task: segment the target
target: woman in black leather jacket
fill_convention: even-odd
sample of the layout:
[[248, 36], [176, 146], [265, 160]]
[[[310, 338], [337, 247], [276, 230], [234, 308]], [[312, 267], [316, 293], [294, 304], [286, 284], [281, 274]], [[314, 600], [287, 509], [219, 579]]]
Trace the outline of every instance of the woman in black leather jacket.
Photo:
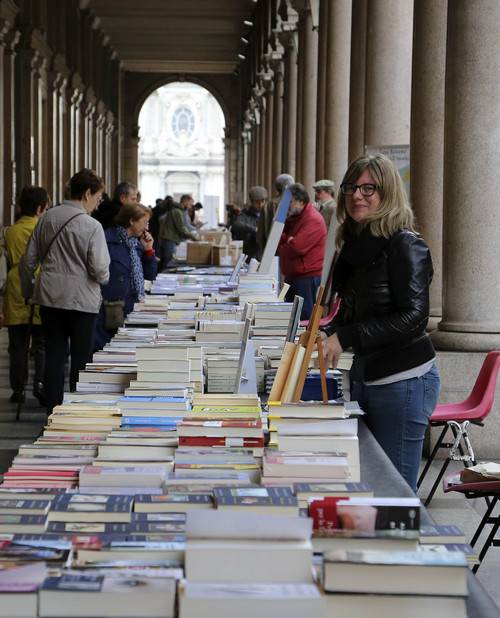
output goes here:
[[415, 490], [425, 430], [438, 398], [440, 385], [433, 346], [425, 331], [429, 315], [429, 288], [433, 271], [430, 253], [425, 241], [414, 232], [413, 216], [399, 172], [387, 157], [379, 154], [360, 158], [350, 165], [341, 184], [337, 213], [340, 224], [337, 234], [338, 257], [332, 275], [332, 288], [341, 298], [340, 310], [331, 323], [323, 329], [325, 357], [335, 367], [340, 353], [347, 348], [353, 348], [354, 358], [351, 374], [353, 399], [358, 401], [367, 414], [367, 424], [393, 463], [411, 487]]

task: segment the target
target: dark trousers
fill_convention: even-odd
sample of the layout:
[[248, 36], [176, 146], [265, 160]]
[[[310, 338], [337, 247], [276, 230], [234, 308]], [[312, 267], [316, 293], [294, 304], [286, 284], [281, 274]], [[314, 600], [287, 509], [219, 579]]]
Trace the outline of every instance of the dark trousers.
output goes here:
[[[9, 376], [11, 389], [17, 392], [24, 391], [28, 376], [29, 356], [29, 327], [26, 323], [18, 325], [8, 326], [10, 366]], [[43, 331], [41, 326], [34, 324], [31, 328], [31, 347], [34, 360], [34, 387], [39, 382], [44, 382], [45, 360], [45, 349]]]
[[162, 272], [168, 265], [172, 259], [176, 249], [177, 245], [174, 241], [164, 239], [160, 241], [160, 262], [158, 272]]
[[45, 386], [48, 412], [50, 413], [53, 407], [62, 403], [64, 392], [65, 364], [69, 345], [71, 363], [70, 368], [70, 390], [75, 391], [78, 378], [78, 373], [91, 358], [97, 314], [45, 307], [41, 307], [42, 324], [46, 340], [46, 355]]
[[290, 287], [284, 299], [288, 302], [293, 302], [295, 295], [303, 297], [304, 300], [300, 320], [307, 320], [311, 317], [312, 310], [316, 300], [316, 295], [321, 279], [319, 276], [307, 276], [285, 281], [290, 285]]

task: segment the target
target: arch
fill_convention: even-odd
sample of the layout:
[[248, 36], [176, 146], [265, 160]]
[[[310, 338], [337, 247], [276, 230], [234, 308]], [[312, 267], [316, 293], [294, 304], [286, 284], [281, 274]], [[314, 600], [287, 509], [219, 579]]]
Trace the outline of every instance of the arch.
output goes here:
[[152, 92], [145, 100], [139, 112], [138, 182], [147, 204], [152, 204], [159, 196], [172, 195], [177, 200], [185, 193], [191, 194], [195, 200], [203, 203], [203, 212], [199, 214], [208, 225], [215, 226], [223, 219], [226, 187], [225, 172], [228, 157], [225, 139], [226, 117], [218, 99], [205, 87], [190, 80], [170, 81]]
[[162, 87], [177, 82], [185, 82], [195, 84], [205, 89], [212, 94], [219, 104], [223, 112], [226, 130], [230, 130], [231, 124], [231, 115], [226, 101], [222, 95], [214, 85], [204, 79], [194, 75], [185, 76], [187, 75], [172, 74], [167, 76], [162, 76], [148, 84], [138, 96], [133, 112], [134, 124], [138, 124], [139, 115], [142, 108], [147, 99], [157, 90]]

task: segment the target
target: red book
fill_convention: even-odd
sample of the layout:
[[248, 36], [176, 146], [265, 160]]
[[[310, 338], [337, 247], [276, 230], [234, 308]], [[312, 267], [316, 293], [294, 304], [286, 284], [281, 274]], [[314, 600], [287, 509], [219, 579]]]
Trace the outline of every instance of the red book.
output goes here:
[[248, 438], [226, 437], [212, 437], [190, 436], [179, 436], [179, 446], [222, 446], [229, 447], [252, 448], [260, 448], [264, 447], [264, 438]]

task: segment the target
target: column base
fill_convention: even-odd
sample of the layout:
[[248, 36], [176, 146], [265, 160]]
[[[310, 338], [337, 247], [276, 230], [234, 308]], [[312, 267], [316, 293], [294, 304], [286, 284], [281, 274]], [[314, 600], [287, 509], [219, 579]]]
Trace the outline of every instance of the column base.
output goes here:
[[500, 348], [500, 333], [471, 333], [446, 331], [437, 329], [430, 334], [431, 339], [434, 345], [437, 350], [451, 351], [486, 352]]

